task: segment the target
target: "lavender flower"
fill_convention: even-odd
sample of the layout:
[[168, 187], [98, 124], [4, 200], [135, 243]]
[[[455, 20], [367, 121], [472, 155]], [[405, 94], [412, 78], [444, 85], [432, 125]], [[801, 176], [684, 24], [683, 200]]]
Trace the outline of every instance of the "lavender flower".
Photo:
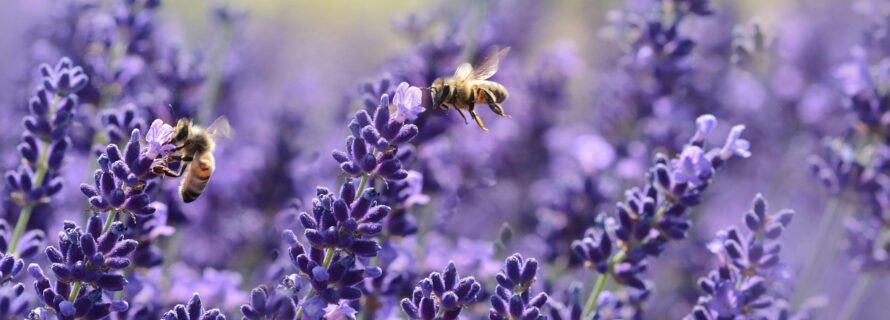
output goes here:
[[514, 254], [506, 259], [504, 270], [496, 276], [498, 285], [495, 290], [496, 294], [491, 296], [491, 307], [488, 318], [493, 320], [516, 319], [536, 319], [540, 320], [547, 319], [540, 309], [547, 303], [548, 295], [543, 292], [531, 297], [531, 287], [534, 282], [538, 267], [538, 261], [533, 259], [524, 260], [520, 254]]
[[782, 267], [778, 255], [781, 248], [777, 241], [792, 219], [793, 211], [783, 210], [773, 214], [767, 214], [767, 203], [759, 193], [754, 199], [751, 210], [744, 215], [744, 223], [750, 234], [745, 235], [735, 228], [731, 228], [718, 233], [717, 238], [709, 247], [720, 259], [720, 266], [706, 277], [699, 280], [699, 286], [704, 293], [689, 318], [698, 320], [711, 319], [770, 317], [773, 311], [767, 309], [776, 306], [775, 300], [783, 298], [771, 288], [773, 283], [784, 280], [778, 276]]
[[392, 99], [392, 105], [395, 106], [395, 110], [393, 120], [403, 123], [407, 121], [413, 121], [417, 119], [418, 115], [425, 110], [421, 100], [422, 94], [419, 88], [410, 86], [407, 82], [402, 82], [397, 87]]
[[[18, 147], [18, 151], [22, 158], [23, 165], [16, 171], [7, 171], [6, 180], [13, 192], [12, 196], [18, 205], [24, 208], [30, 208], [39, 202], [47, 202], [50, 197], [58, 193], [62, 187], [62, 180], [58, 175], [58, 171], [64, 163], [65, 155], [71, 144], [66, 132], [72, 121], [78, 102], [77, 92], [84, 88], [88, 80], [81, 67], [73, 66], [71, 59], [63, 58], [54, 67], [44, 64], [39, 68], [43, 78], [41, 86], [35, 95], [29, 102], [29, 115], [24, 118], [23, 122], [26, 130]], [[22, 214], [27, 221], [28, 215]]]
[[[595, 310], [599, 296], [606, 281], [611, 277], [623, 285], [644, 291], [649, 289], [640, 276], [648, 269], [648, 257], [656, 257], [664, 251], [668, 241], [685, 239], [692, 223], [686, 216], [687, 208], [701, 204], [703, 192], [710, 186], [715, 171], [727, 160], [735, 154], [742, 154], [741, 150], [747, 151], [747, 144], [738, 142], [742, 127], [737, 125], [730, 134], [730, 143], [736, 151], [725, 155], [721, 149], [715, 149], [708, 152], [703, 151], [702, 137], [696, 137], [700, 145], [690, 144], [686, 145], [678, 158], [668, 160], [663, 154], [656, 157], [655, 164], [649, 171], [647, 184], [642, 188], [633, 188], [626, 191], [624, 201], [617, 204], [616, 215], [603, 225], [588, 232], [584, 239], [572, 244], [573, 252], [589, 266], [602, 273], [586, 303], [584, 316], [591, 316]], [[704, 115], [699, 123], [711, 122], [712, 116]]]
[[152, 168], [155, 164], [156, 157], [162, 155], [165, 150], [169, 150], [158, 141], [165, 134], [158, 132], [166, 129], [156, 121], [148, 131], [152, 134], [149, 148], [145, 150], [139, 145], [140, 132], [137, 128], [132, 133], [123, 154], [116, 145], [109, 145], [103, 154], [99, 155], [98, 161], [100, 169], [95, 172], [95, 181], [93, 185], [81, 184], [81, 192], [88, 197], [91, 208], [94, 212], [104, 212], [111, 211], [115, 215], [120, 212], [136, 215], [151, 215], [156, 210], [151, 205], [151, 198], [150, 193], [155, 186], [152, 180], [157, 177]]
[[128, 310], [128, 304], [124, 301], [102, 302], [103, 291], [115, 292], [123, 290], [127, 283], [124, 276], [115, 272], [126, 268], [131, 264], [129, 256], [136, 248], [138, 242], [122, 238], [123, 226], [121, 222], [114, 222], [106, 230], [102, 231], [102, 220], [97, 216], [92, 216], [89, 220], [86, 230], [81, 230], [74, 222], [65, 222], [64, 230], [59, 234], [59, 247], [47, 246], [46, 255], [52, 264], [51, 269], [56, 277], [56, 285], [52, 284], [38, 264], [31, 264], [28, 268], [30, 275], [35, 278], [34, 287], [44, 306], [54, 310], [61, 319], [71, 319], [82, 317], [90, 319], [100, 319], [105, 317], [111, 312], [122, 312]]
[[10, 229], [5, 220], [0, 219], [0, 317], [11, 318], [22, 317], [28, 305], [27, 297], [23, 294], [25, 287], [19, 282], [14, 280], [24, 268], [24, 262], [20, 257], [25, 258], [29, 258], [38, 252], [43, 241], [43, 233], [39, 230], [32, 230], [25, 234], [22, 239], [22, 246], [20, 246], [17, 253], [8, 253], [8, 242]]
[[100, 117], [103, 129], [109, 143], [120, 145], [127, 142], [128, 134], [134, 130], [143, 130], [145, 126], [144, 120], [140, 117], [136, 115], [136, 106], [129, 104], [119, 109], [111, 109], [103, 111]]
[[[401, 180], [407, 177], [407, 171], [402, 168], [402, 162], [395, 157], [399, 146], [409, 142], [419, 133], [418, 126], [402, 122], [409, 116], [397, 114], [396, 118], [391, 118], [390, 107], [390, 100], [387, 95], [383, 95], [373, 117], [366, 111], [362, 110], [355, 113], [354, 119], [350, 121], [349, 128], [352, 134], [346, 141], [348, 151], [334, 150], [332, 156], [339, 164], [344, 173], [353, 177], [361, 177], [365, 180], [367, 176], [393, 181]], [[416, 108], [418, 101], [409, 88], [400, 96], [398, 103], [409, 109]]]
[[410, 319], [422, 319], [426, 320], [439, 319], [457, 319], [462, 309], [476, 301], [477, 296], [481, 290], [481, 285], [472, 277], [460, 278], [453, 261], [449, 263], [442, 273], [434, 272], [419, 282], [415, 288], [410, 299], [406, 298], [400, 301], [402, 309]]
[[171, 310], [165, 313], [161, 319], [166, 320], [225, 320], [226, 318], [219, 309], [215, 309], [205, 310], [204, 306], [199, 295], [195, 293], [186, 305], [178, 304]]
[[[290, 230], [284, 230], [284, 240], [289, 246], [288, 255], [292, 264], [297, 268], [299, 277], [306, 279], [311, 285], [311, 291], [300, 303], [297, 317], [304, 316], [308, 319], [321, 319], [325, 309], [329, 305], [336, 305], [343, 301], [349, 301], [358, 299], [363, 295], [359, 286], [365, 278], [375, 278], [381, 275], [381, 270], [377, 267], [359, 265], [360, 261], [354, 252], [337, 250], [336, 248], [323, 249], [315, 247], [304, 248], [299, 242], [295, 234]], [[373, 245], [377, 246], [376, 242], [372, 241]]]
[[250, 304], [241, 305], [241, 311], [244, 320], [278, 319], [285, 320], [291, 320], [296, 319], [296, 310], [297, 308], [293, 299], [287, 295], [269, 289], [264, 286], [261, 286], [252, 290], [250, 294]]
[[374, 257], [381, 250], [377, 242], [368, 238], [381, 233], [384, 227], [379, 222], [391, 212], [389, 207], [375, 204], [377, 193], [370, 187], [360, 198], [355, 199], [356, 195], [353, 182], [348, 179], [340, 189], [339, 197], [335, 197], [329, 190], [319, 187], [313, 203], [312, 214], [304, 212], [299, 215], [299, 219], [305, 230], [304, 234], [314, 249], [342, 249], [349, 253], [362, 257]]

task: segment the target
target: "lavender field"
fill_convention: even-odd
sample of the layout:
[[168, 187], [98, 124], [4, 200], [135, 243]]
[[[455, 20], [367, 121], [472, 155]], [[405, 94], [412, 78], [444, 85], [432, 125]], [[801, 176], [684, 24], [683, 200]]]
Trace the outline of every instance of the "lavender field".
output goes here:
[[890, 276], [890, 3], [882, 0], [611, 0], [579, 1], [493, 0], [421, 1], [6, 0], [0, 12], [0, 218], [0, 319], [330, 320], [411, 319], [577, 320], [604, 319], [889, 319]]

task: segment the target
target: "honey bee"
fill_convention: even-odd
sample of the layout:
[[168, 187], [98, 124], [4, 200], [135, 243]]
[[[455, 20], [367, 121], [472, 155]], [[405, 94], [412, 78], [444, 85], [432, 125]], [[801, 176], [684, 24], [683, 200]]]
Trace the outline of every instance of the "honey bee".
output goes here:
[[155, 173], [173, 177], [179, 177], [185, 174], [180, 184], [179, 190], [181, 198], [185, 203], [193, 202], [202, 194], [215, 170], [215, 159], [213, 154], [216, 144], [215, 139], [220, 137], [231, 138], [232, 130], [226, 117], [220, 116], [211, 125], [205, 128], [193, 124], [191, 119], [182, 119], [178, 120], [169, 143], [175, 146], [173, 153], [164, 160], [167, 163], [179, 161], [180, 165], [178, 173], [165, 166], [154, 166]]
[[500, 104], [507, 99], [508, 95], [507, 89], [502, 85], [496, 82], [487, 80], [497, 72], [499, 60], [509, 52], [509, 47], [497, 51], [486, 58], [475, 69], [470, 63], [463, 63], [458, 67], [453, 76], [449, 77], [436, 79], [430, 88], [433, 107], [447, 111], [449, 107], [453, 107], [468, 125], [467, 119], [461, 110], [466, 110], [482, 130], [488, 131], [480, 117], [475, 113], [475, 104], [487, 104], [494, 113], [503, 117], [510, 118]]

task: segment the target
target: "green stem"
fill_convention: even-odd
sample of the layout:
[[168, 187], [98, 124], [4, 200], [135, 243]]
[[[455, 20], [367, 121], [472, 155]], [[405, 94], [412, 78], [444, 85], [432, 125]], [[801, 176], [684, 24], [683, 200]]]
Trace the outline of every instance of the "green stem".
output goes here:
[[835, 220], [840, 207], [840, 201], [839, 197], [831, 197], [827, 205], [819, 225], [818, 232], [815, 238], [817, 242], [807, 260], [800, 278], [801, 284], [801, 288], [795, 293], [794, 305], [801, 301], [809, 292], [812, 286], [816, 284], [816, 278], [811, 281], [818, 266], [818, 262], [822, 259], [823, 252], [832, 250], [825, 250], [827, 241], [830, 238], [829, 233], [835, 223]]
[[873, 275], [870, 273], [864, 273], [859, 275], [855, 285], [854, 286], [843, 307], [838, 318], [840, 320], [846, 320], [853, 319], [856, 314], [859, 310], [859, 307], [863, 301], [863, 298], [868, 290], [873, 280]]
[[596, 310], [596, 305], [600, 295], [608, 283], [610, 277], [615, 265], [622, 262], [626, 255], [628, 249], [624, 248], [614, 255], [612, 259], [609, 263], [608, 268], [606, 272], [598, 276], [597, 280], [586, 302], [583, 314], [585, 319], [591, 318]]
[[[35, 204], [30, 203], [23, 206], [18, 219], [10, 242], [9, 253], [15, 254], [19, 242], [24, 233], [34, 208]], [[41, 148], [36, 170], [34, 187], [38, 188], [42, 186], [45, 178], [48, 172], [48, 160], [50, 145], [49, 141], [41, 139]], [[48, 115], [55, 114], [58, 103], [61, 99], [58, 95], [55, 95], [50, 105]], [[51, 119], [46, 119], [51, 123]]]
[[363, 174], [358, 187], [356, 194], [356, 199], [360, 199], [364, 192], [368, 181], [369, 179], [369, 175], [365, 174]]
[[82, 283], [78, 281], [79, 282], [74, 282], [72, 291], [71, 292], [68, 298], [69, 301], [74, 302], [82, 288]]
[[327, 249], [326, 252], [326, 254], [323, 261], [323, 266], [326, 270], [330, 265], [330, 263], [331, 263], [335, 253], [336, 249]]
[[596, 309], [597, 302], [600, 295], [606, 286], [608, 282], [610, 277], [610, 273], [606, 272], [598, 276], [595, 284], [591, 292], [585, 305], [583, 314], [584, 314], [586, 318], [590, 317]]
[[110, 230], [111, 226], [113, 223], [117, 218], [118, 211], [116, 209], [112, 209], [109, 213], [109, 215], [107, 219], [104, 224], [102, 232], [103, 234], [108, 232]]
[[8, 252], [11, 254], [16, 254], [16, 250], [20, 239], [24, 232], [33, 211], [34, 205], [29, 204], [22, 208], [17, 222], [15, 227], [10, 246]]

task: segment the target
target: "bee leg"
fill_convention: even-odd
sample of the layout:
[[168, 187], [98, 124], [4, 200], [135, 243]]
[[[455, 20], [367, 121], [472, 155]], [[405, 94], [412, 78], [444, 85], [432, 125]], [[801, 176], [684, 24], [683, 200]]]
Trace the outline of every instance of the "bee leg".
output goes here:
[[152, 173], [159, 175], [163, 175], [169, 177], [175, 177], [173, 178], [179, 177], [183, 174], [187, 166], [187, 162], [186, 164], [180, 166], [178, 172], [172, 170], [168, 167], [160, 165], [158, 166], [153, 166], [151, 169]]
[[468, 119], [466, 117], [460, 109], [456, 107], [454, 108], [457, 112], [462, 118], [464, 120], [465, 124], [468, 124]]
[[497, 100], [493, 93], [489, 90], [480, 90], [482, 94], [483, 98], [486, 102], [491, 110], [496, 114], [503, 117], [507, 118], [511, 118], [511, 116], [507, 114], [503, 108], [500, 104], [496, 102]]
[[168, 162], [173, 161], [189, 162], [193, 161], [193, 157], [191, 156], [180, 156], [174, 155], [168, 157]]
[[470, 105], [469, 110], [469, 112], [471, 116], [475, 121], [480, 128], [485, 131], [489, 131], [485, 126], [481, 118], [476, 114], [475, 109], [475, 105]]

